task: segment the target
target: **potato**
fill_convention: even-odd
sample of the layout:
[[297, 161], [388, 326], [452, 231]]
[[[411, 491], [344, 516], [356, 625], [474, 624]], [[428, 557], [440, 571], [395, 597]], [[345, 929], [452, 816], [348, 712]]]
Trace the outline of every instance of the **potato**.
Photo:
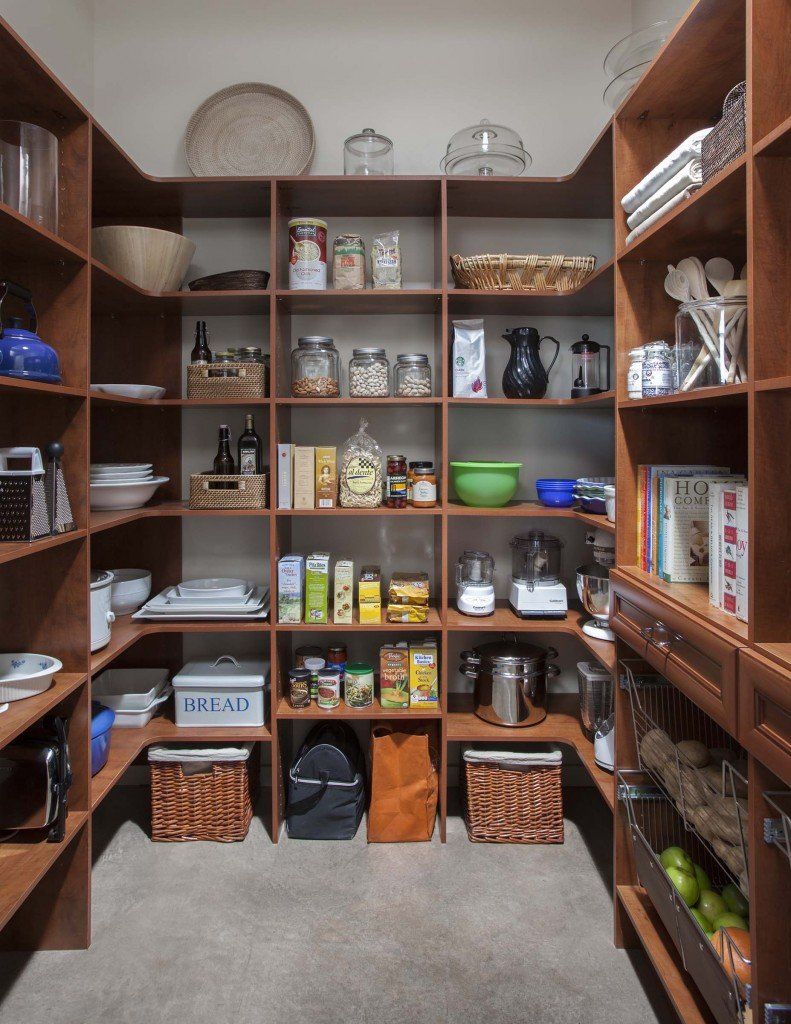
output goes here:
[[699, 806], [689, 813], [692, 823], [702, 837], [709, 842], [712, 843], [719, 840], [716, 826], [717, 820], [716, 814], [709, 806]]
[[695, 768], [702, 768], [709, 764], [711, 759], [708, 748], [702, 742], [695, 740], [683, 740], [675, 745], [683, 761]]
[[709, 806], [714, 812], [714, 825], [716, 834], [726, 841], [735, 845], [740, 845], [743, 831], [746, 843], [747, 827], [747, 810], [746, 803], [741, 800], [736, 803], [729, 797], [709, 796], [707, 801]]
[[715, 839], [713, 846], [716, 853], [733, 874], [737, 877], [746, 872], [746, 865], [744, 856], [740, 847], [725, 842], [721, 839]]
[[675, 746], [665, 731], [658, 729], [652, 729], [645, 735], [640, 743], [640, 754], [643, 762], [649, 769], [660, 772], [665, 763], [675, 761]]
[[697, 771], [682, 764], [679, 769], [681, 785], [684, 795], [685, 802], [696, 806], [705, 804], [710, 796], [710, 792], [698, 776]]

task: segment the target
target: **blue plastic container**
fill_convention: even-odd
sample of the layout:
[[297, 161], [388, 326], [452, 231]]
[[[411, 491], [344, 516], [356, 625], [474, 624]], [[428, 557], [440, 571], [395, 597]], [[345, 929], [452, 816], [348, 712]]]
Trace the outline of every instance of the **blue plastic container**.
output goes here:
[[106, 765], [108, 759], [111, 739], [111, 730], [116, 717], [114, 711], [98, 702], [93, 700], [92, 705], [91, 740], [91, 773], [93, 777]]
[[571, 507], [575, 501], [573, 493], [576, 483], [576, 479], [556, 478], [543, 478], [536, 481], [536, 488], [539, 501], [543, 504], [550, 507]]

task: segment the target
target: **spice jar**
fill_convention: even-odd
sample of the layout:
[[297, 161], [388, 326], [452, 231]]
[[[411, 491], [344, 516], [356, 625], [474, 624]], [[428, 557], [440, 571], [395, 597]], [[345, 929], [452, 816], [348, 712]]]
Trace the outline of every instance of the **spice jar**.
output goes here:
[[437, 481], [432, 462], [419, 462], [414, 465], [412, 472], [412, 505], [417, 508], [429, 508], [437, 505]]
[[306, 658], [322, 658], [322, 647], [311, 645], [303, 645], [296, 648], [294, 656], [295, 662], [295, 667], [300, 668], [306, 667], [305, 662]]
[[291, 707], [296, 709], [308, 707], [311, 701], [310, 688], [310, 673], [307, 669], [301, 668], [293, 668], [289, 670], [289, 702]]
[[311, 699], [317, 699], [318, 695], [318, 684], [319, 672], [325, 668], [325, 660], [320, 657], [306, 657], [304, 667], [310, 672], [310, 695]]
[[646, 344], [642, 369], [642, 397], [646, 398], [666, 396], [674, 394], [673, 377], [673, 368], [671, 354], [669, 347], [663, 339]]
[[367, 663], [349, 663], [346, 668], [344, 690], [346, 706], [350, 708], [366, 708], [373, 706], [374, 692], [374, 674], [372, 665]]
[[336, 668], [323, 668], [318, 673], [318, 692], [317, 701], [319, 708], [326, 709], [330, 709], [338, 707], [340, 702], [340, 671]]
[[292, 392], [293, 397], [340, 397], [340, 358], [332, 338], [323, 336], [306, 336], [298, 339], [298, 347], [291, 352]]
[[432, 391], [432, 383], [431, 368], [427, 354], [398, 354], [394, 369], [394, 393], [396, 397], [431, 397]]
[[261, 364], [264, 362], [264, 356], [260, 347], [249, 346], [238, 349], [238, 357], [240, 362], [256, 363]]
[[644, 345], [634, 348], [629, 351], [629, 365], [627, 373], [627, 395], [629, 399], [639, 399], [643, 397], [642, 384], [642, 374], [645, 351]]
[[387, 470], [386, 501], [387, 507], [396, 509], [407, 508], [407, 464], [405, 455], [387, 455]]
[[381, 348], [355, 348], [353, 352], [353, 356], [349, 364], [349, 397], [389, 397], [389, 365], [385, 350]]
[[334, 667], [339, 670], [341, 677], [341, 681], [343, 680], [348, 657], [346, 644], [336, 644], [328, 647], [327, 653], [326, 664], [329, 667]]

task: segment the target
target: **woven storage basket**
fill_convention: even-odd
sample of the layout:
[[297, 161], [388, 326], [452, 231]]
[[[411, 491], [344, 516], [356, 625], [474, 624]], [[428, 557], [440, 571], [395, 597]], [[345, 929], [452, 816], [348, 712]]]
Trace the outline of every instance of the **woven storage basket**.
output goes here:
[[596, 256], [573, 257], [558, 255], [549, 256], [531, 255], [481, 255], [466, 257], [455, 253], [451, 258], [452, 274], [457, 287], [478, 290], [545, 291], [563, 292], [575, 289], [592, 274], [596, 265]]
[[472, 763], [464, 760], [462, 781], [465, 821], [470, 842], [540, 844], [564, 843], [564, 828], [561, 777], [561, 765], [509, 767], [494, 763]]
[[188, 283], [188, 287], [192, 291], [215, 290], [219, 291], [232, 290], [266, 290], [271, 275], [266, 271], [254, 270], [236, 270], [210, 275], [193, 280]]
[[267, 505], [267, 474], [244, 475], [193, 474], [190, 477], [190, 486], [189, 509], [265, 509]]
[[152, 840], [167, 842], [205, 841], [228, 842], [241, 841], [246, 837], [253, 813], [248, 761], [213, 763], [209, 772], [185, 776], [181, 763], [151, 762]]
[[[247, 398], [258, 399], [268, 397], [269, 385], [269, 361], [263, 363], [243, 362], [201, 365], [188, 365], [187, 370], [187, 399]], [[236, 374], [233, 376], [210, 376], [211, 371], [216, 372], [220, 364], [224, 372]]]
[[740, 82], [730, 90], [723, 103], [723, 116], [702, 143], [701, 159], [704, 184], [712, 178], [746, 151], [746, 116], [745, 112], [746, 90], [746, 82]]

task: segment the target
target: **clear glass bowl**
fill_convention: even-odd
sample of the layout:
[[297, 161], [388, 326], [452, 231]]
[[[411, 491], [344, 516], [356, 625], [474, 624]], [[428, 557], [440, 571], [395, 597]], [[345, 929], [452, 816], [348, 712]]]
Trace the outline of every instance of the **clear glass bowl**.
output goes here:
[[623, 101], [628, 97], [649, 65], [650, 61], [635, 66], [623, 72], [610, 82], [603, 93], [603, 100], [608, 107], [614, 111], [618, 109]]
[[677, 390], [683, 392], [709, 387], [740, 383], [747, 381], [748, 323], [747, 299], [743, 297], [731, 298], [717, 297], [683, 304], [679, 308], [675, 322], [675, 350]]
[[615, 43], [604, 58], [603, 67], [609, 78], [614, 79], [637, 66], [651, 62], [672, 31], [675, 24], [675, 20], [663, 20], [636, 30]]
[[344, 175], [394, 175], [394, 149], [392, 140], [367, 127], [361, 133], [348, 137], [344, 144]]
[[449, 175], [501, 176], [519, 176], [532, 164], [532, 157], [525, 150], [520, 136], [512, 129], [502, 125], [493, 124], [483, 118], [480, 123], [466, 128], [454, 134], [449, 141], [445, 155], [440, 165], [443, 172]]

